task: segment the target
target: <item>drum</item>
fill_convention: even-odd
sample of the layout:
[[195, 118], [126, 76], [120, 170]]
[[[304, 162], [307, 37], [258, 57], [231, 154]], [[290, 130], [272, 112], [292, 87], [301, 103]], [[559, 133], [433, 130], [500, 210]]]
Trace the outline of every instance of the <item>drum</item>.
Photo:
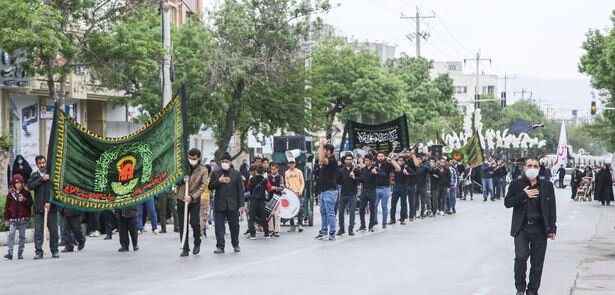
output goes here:
[[267, 216], [270, 216], [275, 209], [278, 204], [281, 197], [275, 194], [274, 194], [272, 198], [268, 201], [267, 202], [265, 206], [265, 210], [267, 214]]
[[298, 213], [300, 208], [300, 200], [294, 192], [288, 189], [284, 189], [283, 193], [279, 200], [280, 214], [281, 219], [291, 219], [295, 217]]

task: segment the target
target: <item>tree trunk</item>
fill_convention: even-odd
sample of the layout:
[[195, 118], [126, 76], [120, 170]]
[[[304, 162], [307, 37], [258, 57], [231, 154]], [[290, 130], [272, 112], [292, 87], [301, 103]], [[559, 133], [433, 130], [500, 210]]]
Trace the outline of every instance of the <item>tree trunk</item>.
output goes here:
[[223, 154], [228, 151], [229, 144], [232, 137], [235, 131], [235, 122], [239, 108], [241, 103], [241, 99], [242, 93], [245, 87], [245, 83], [244, 79], [241, 79], [236, 83], [231, 102], [229, 105], [229, 107], [225, 121], [224, 129], [221, 136], [217, 141], [218, 148], [214, 154], [215, 160], [219, 161]]
[[52, 57], [48, 57], [50, 58], [47, 58], [47, 80], [49, 97], [55, 102], [53, 103], [58, 103], [59, 98], [57, 94], [53, 77], [53, 70], [52, 72], [54, 60]]

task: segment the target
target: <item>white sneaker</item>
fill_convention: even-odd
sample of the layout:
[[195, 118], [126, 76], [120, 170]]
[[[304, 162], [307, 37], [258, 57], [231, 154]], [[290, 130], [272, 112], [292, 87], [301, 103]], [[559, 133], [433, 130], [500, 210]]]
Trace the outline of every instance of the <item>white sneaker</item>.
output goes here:
[[96, 237], [99, 237], [100, 235], [100, 233], [97, 229], [94, 233], [95, 238]]
[[153, 234], [157, 235], [158, 233], [159, 235], [159, 231], [160, 230], [157, 229], [153, 230]]

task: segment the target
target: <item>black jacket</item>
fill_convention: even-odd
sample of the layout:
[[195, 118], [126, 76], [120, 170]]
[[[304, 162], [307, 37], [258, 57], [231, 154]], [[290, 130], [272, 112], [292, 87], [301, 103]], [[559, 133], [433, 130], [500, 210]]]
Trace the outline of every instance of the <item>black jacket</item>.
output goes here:
[[[505, 207], [508, 208], [514, 207], [513, 211], [510, 236], [516, 236], [520, 231], [523, 225], [526, 221], [527, 211], [527, 202], [529, 198], [523, 190], [530, 185], [529, 180], [524, 177], [512, 181], [509, 187], [508, 192], [504, 200]], [[556, 233], [557, 229], [556, 222], [556, 202], [553, 184], [549, 181], [539, 180], [539, 196], [540, 206], [546, 234]]]
[[440, 174], [438, 180], [438, 187], [443, 188], [448, 188], [450, 187], [451, 179], [451, 173], [449, 168], [445, 167], [442, 171], [439, 171], [440, 167], [436, 169], [438, 170]]
[[377, 173], [378, 172], [378, 168], [372, 165], [370, 169], [366, 167], [361, 168], [357, 180], [361, 183], [363, 184], [363, 191], [375, 191], [377, 187], [377, 182], [378, 174], [374, 174], [372, 173], [372, 169], [376, 169]]
[[[45, 203], [49, 203], [50, 199], [51, 189], [51, 183], [49, 180], [45, 181], [43, 180], [38, 171], [35, 171], [31, 176], [26, 185], [29, 190], [34, 192], [34, 213], [43, 213]], [[54, 205], [51, 206], [51, 211], [56, 210]]]
[[[218, 169], [212, 173], [209, 185], [210, 191], [215, 191], [214, 198], [214, 211], [219, 212], [239, 210], [240, 207], [244, 207], [244, 187], [240, 172], [232, 168], [227, 171], [222, 169]], [[226, 184], [220, 183], [219, 179], [222, 175], [230, 177], [230, 183]]]
[[116, 209], [115, 212], [116, 217], [118, 218], [122, 217], [123, 218], [136, 218], [138, 213], [138, 209], [137, 205], [133, 206], [132, 206], [120, 209]]

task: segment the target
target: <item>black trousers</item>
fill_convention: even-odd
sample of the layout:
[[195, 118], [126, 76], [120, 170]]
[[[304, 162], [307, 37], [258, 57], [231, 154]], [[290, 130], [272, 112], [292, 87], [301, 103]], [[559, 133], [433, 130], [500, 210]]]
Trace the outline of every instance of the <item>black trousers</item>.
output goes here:
[[104, 226], [105, 234], [110, 236], [113, 232], [113, 229], [117, 227], [117, 223], [115, 215], [111, 210], [106, 210], [102, 212], [104, 222]]
[[431, 199], [429, 195], [427, 194], [427, 190], [425, 186], [422, 187], [416, 186], [415, 191], [415, 197], [419, 202], [420, 200], [420, 208], [421, 206], [420, 216], [423, 217], [425, 216], [425, 212], [430, 210], [431, 206]]
[[87, 214], [86, 212], [87, 219], [87, 223], [86, 232], [89, 233], [96, 231], [101, 231], [100, 224], [100, 213], [98, 212], [88, 212]]
[[231, 236], [231, 242], [233, 247], [239, 247], [239, 212], [236, 210], [228, 210], [226, 211], [214, 211], [214, 216], [216, 241], [216, 247], [220, 249], [224, 249], [225, 245], [225, 235], [226, 231], [225, 222], [226, 220], [228, 222]]
[[249, 212], [248, 227], [251, 237], [256, 235], [255, 223], [259, 225], [263, 228], [265, 235], [269, 235], [269, 231], [267, 218], [267, 214], [265, 210], [266, 200], [250, 200], [249, 205]]
[[412, 219], [416, 217], [416, 214], [418, 201], [416, 197], [416, 192], [415, 185], [410, 185], [408, 188], [408, 194], [409, 214], [409, 218]]
[[[47, 226], [49, 233], [49, 245], [51, 253], [57, 253], [58, 249], [59, 239], [57, 218], [58, 214], [56, 210], [53, 210], [49, 212], [47, 220]], [[42, 248], [43, 244], [44, 228], [44, 213], [35, 213], [34, 219], [35, 225], [35, 231], [34, 235], [35, 245], [35, 253], [38, 255], [42, 255], [44, 251]]]
[[[514, 270], [515, 286], [518, 291], [524, 291], [527, 287], [527, 290], [537, 292], [540, 286], [543, 267], [547, 244], [547, 236], [541, 223], [534, 225], [525, 225], [514, 239], [515, 249]], [[529, 284], [526, 284], [527, 261], [529, 257], [531, 265], [529, 277]]]
[[117, 221], [120, 242], [121, 248], [128, 249], [130, 244], [129, 237], [129, 233], [133, 244], [133, 248], [138, 246], [137, 218], [136, 216], [134, 217], [128, 217], [130, 218], [123, 217], [119, 217]]
[[[366, 207], [369, 205], [370, 214], [369, 225], [370, 230], [375, 224], [376, 216], [376, 190], [365, 190], [361, 193], [360, 200], [360, 204], [359, 213], [361, 225], [361, 228], [365, 228], [366, 223], [365, 220]], [[385, 222], [387, 221], [382, 221]]]
[[405, 221], [408, 217], [408, 208], [407, 201], [408, 191], [408, 187], [406, 184], [398, 185], [394, 186], [392, 194], [390, 216], [391, 221], [396, 221], [397, 202], [401, 201], [400, 218], [401, 221]]
[[81, 245], [85, 243], [85, 237], [81, 229], [81, 214], [77, 215], [63, 216], [63, 224], [64, 228], [62, 240], [66, 242], [66, 248], [70, 249], [74, 248], [72, 247], [73, 235], [77, 243]]
[[347, 195], [341, 195], [338, 199], [339, 206], [338, 215], [339, 228], [342, 230], [345, 230], [345, 212], [347, 207], [349, 210], [349, 230], [354, 228], [355, 223], [356, 205], [357, 201], [356, 198], [356, 194], [351, 194]]
[[[192, 229], [194, 242], [194, 247], [200, 247], [201, 243], [200, 216], [200, 202], [195, 203], [191, 202], [188, 206], [189, 221], [188, 221]], [[177, 199], [177, 211], [179, 220], [180, 236], [180, 242], [183, 237], [184, 229], [184, 225], [183, 221], [185, 212], [184, 211], [185, 202]], [[188, 238], [187, 237], [183, 247], [184, 250], [188, 251], [190, 250]], [[187, 235], [190, 232], [186, 231]]]

